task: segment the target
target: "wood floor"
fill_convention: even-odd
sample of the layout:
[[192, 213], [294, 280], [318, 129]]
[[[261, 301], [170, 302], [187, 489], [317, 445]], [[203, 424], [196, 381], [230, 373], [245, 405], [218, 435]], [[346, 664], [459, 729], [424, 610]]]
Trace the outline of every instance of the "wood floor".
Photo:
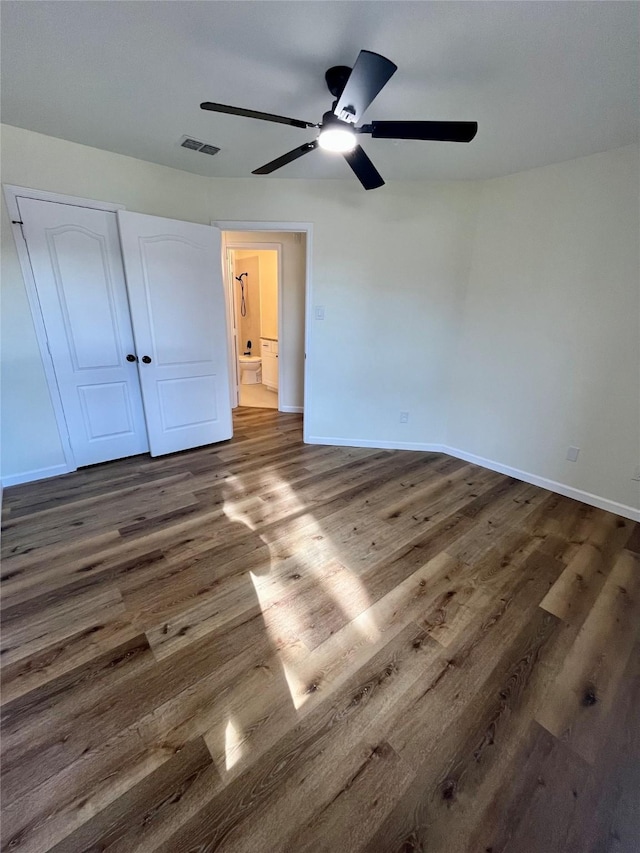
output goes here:
[[4, 501], [2, 628], [2, 850], [15, 851], [201, 851], [372, 853], [636, 853], [640, 848], [640, 525], [444, 455], [302, 445], [300, 416], [248, 408], [238, 411], [233, 441], [163, 458], [136, 457], [5, 491]]

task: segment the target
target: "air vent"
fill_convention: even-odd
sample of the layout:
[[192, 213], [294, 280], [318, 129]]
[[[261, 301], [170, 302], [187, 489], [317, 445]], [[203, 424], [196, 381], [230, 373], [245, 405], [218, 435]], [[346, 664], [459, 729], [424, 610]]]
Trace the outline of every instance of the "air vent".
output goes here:
[[181, 142], [181, 146], [193, 150], [200, 150], [204, 143], [198, 141], [189, 137], [185, 137]]
[[220, 148], [210, 144], [202, 142], [188, 136], [184, 136], [180, 142], [181, 147], [196, 151], [210, 155], [214, 155], [219, 152]]

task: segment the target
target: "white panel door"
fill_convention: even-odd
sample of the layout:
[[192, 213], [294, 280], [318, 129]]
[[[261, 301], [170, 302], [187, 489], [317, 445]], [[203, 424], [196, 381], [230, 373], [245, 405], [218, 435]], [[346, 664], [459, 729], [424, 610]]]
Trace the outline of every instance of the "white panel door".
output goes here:
[[24, 198], [17, 199], [50, 350], [76, 464], [82, 466], [146, 452], [148, 446], [116, 217], [115, 213], [71, 205]]
[[122, 211], [118, 216], [134, 334], [140, 363], [140, 376], [151, 454], [155, 456], [228, 439], [233, 434], [230, 403], [226, 311], [222, 276], [220, 231], [214, 227]]

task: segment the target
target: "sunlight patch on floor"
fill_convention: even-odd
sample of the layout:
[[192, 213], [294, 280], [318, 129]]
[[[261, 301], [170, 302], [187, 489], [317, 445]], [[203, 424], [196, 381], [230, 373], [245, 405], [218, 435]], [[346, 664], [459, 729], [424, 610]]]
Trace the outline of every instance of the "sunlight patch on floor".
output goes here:
[[[318, 594], [323, 593], [334, 602], [336, 610], [342, 612], [345, 622], [352, 625], [365, 644], [374, 644], [380, 639], [380, 632], [371, 613], [371, 603], [366, 587], [353, 571], [341, 561], [341, 555], [309, 510], [286, 481], [265, 473], [264, 477], [252, 481], [251, 489], [244, 487], [241, 476], [231, 476], [224, 485], [228, 489], [224, 503], [224, 514], [232, 521], [244, 524], [250, 531], [256, 531], [263, 517], [258, 497], [268, 484], [271, 493], [275, 490], [289, 508], [300, 513], [293, 526], [299, 528], [298, 535], [290, 530], [288, 546], [284, 555], [275, 535], [268, 530], [259, 534], [261, 540], [269, 548], [270, 570], [264, 574], [249, 572], [262, 613], [266, 629], [278, 652], [294, 707], [299, 710], [309, 697], [309, 686], [299, 674], [313, 654], [301, 639], [313, 626], [310, 617], [303, 609], [309, 583], [318, 585]], [[291, 582], [292, 576], [306, 583], [299, 596]], [[299, 540], [291, 547], [291, 538]], [[233, 736], [232, 729], [228, 729], [229, 739]]]
[[227, 723], [225, 731], [225, 766], [228, 771], [239, 761], [242, 756], [244, 751], [242, 734], [234, 721], [231, 717]]
[[295, 709], [299, 710], [308, 699], [310, 695], [306, 685], [297, 675], [293, 666], [282, 663], [282, 667], [289, 690]]

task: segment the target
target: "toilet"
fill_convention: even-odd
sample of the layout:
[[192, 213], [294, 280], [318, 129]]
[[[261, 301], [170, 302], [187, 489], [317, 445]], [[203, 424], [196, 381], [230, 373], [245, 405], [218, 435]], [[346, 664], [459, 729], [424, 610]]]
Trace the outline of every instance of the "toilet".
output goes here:
[[252, 356], [242, 355], [239, 357], [240, 371], [240, 380], [241, 384], [260, 384], [262, 380], [262, 369], [261, 371], [262, 360], [260, 356]]

